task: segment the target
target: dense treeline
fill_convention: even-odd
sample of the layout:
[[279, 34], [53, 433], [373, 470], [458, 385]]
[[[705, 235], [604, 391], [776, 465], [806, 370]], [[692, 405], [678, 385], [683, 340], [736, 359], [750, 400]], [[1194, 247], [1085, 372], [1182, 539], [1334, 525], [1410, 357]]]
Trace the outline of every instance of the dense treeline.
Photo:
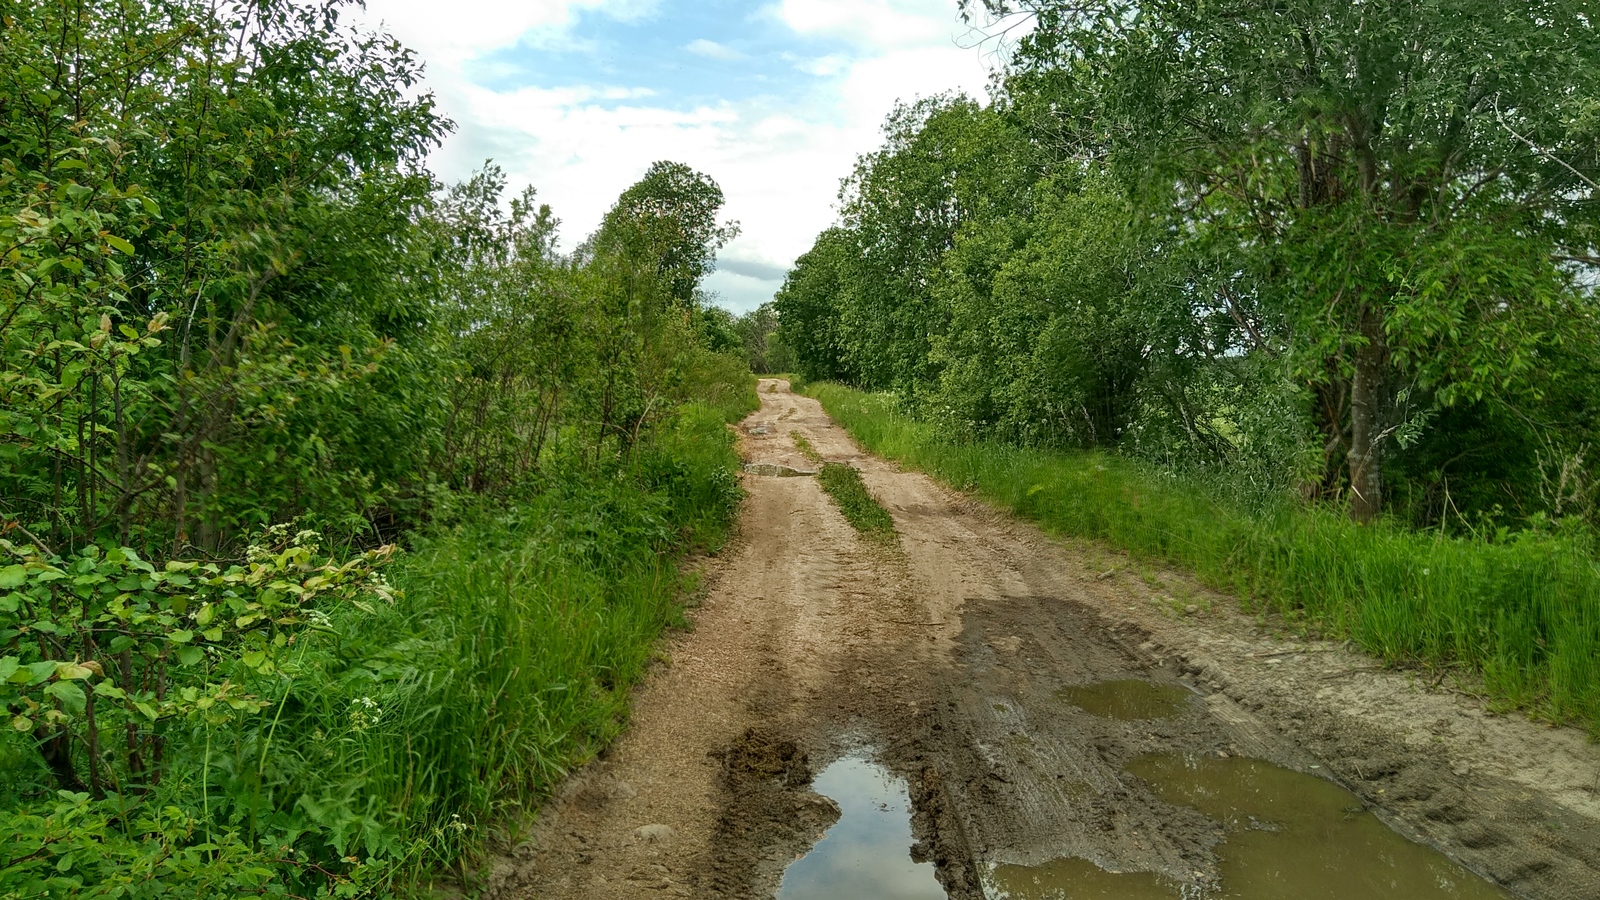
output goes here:
[[1018, 44], [989, 104], [945, 96], [903, 106], [888, 120], [884, 147], [863, 157], [842, 190], [842, 218], [797, 262], [777, 300], [781, 335], [805, 376], [896, 392], [908, 408], [952, 434], [1046, 446], [1114, 449], [1179, 468], [1228, 472], [1232, 482], [1346, 505], [1359, 522], [1388, 511], [1412, 525], [1482, 533], [1596, 519], [1593, 455], [1600, 411], [1595, 276], [1600, 269], [1600, 45], [1594, 4], [1569, 0], [1508, 6], [1467, 2], [1089, 2], [992, 0], [989, 12], [1031, 12], [1033, 29]]
[[699, 286], [734, 227], [718, 221], [723, 194], [711, 178], [676, 163], [656, 163], [574, 253], [558, 251], [556, 218], [530, 192], [508, 199], [497, 168], [443, 191], [422, 162], [449, 128], [419, 86], [420, 64], [393, 40], [340, 25], [341, 2], [0, 2], [0, 698], [6, 723], [0, 746], [0, 897], [371, 895], [452, 864], [483, 839], [490, 814], [534, 797], [614, 734], [625, 692], [672, 612], [679, 553], [718, 540], [739, 495], [723, 421], [752, 400], [740, 337], [705, 304]]

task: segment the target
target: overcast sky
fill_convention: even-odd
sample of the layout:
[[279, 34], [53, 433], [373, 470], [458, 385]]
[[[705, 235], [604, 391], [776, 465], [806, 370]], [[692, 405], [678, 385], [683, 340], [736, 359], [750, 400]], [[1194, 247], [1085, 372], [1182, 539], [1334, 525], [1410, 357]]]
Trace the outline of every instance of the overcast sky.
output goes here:
[[428, 84], [457, 129], [431, 161], [444, 181], [460, 180], [489, 157], [507, 170], [514, 190], [531, 183], [563, 222], [563, 244], [569, 248], [589, 233], [615, 198], [657, 159], [681, 161], [716, 178], [727, 196], [726, 215], [741, 222], [743, 234], [725, 250], [708, 285], [728, 308], [743, 312], [771, 298], [789, 265], [835, 217], [838, 184], [858, 155], [878, 146], [880, 125], [896, 101], [955, 89], [982, 98], [994, 57], [960, 21], [955, 0], [367, 0], [366, 21], [395, 35], [426, 59]]

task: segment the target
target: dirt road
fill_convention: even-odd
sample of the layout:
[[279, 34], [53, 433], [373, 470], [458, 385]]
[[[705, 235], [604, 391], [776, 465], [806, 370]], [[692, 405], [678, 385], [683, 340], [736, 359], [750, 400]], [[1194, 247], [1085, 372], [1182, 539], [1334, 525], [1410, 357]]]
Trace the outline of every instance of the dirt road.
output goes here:
[[[711, 589], [638, 695], [633, 720], [623, 740], [547, 805], [526, 841], [500, 861], [490, 894], [505, 898], [772, 897], [784, 869], [839, 816], [838, 806], [809, 788], [814, 773], [846, 753], [866, 754], [910, 785], [915, 859], [929, 861], [950, 898], [1004, 896], [995, 878], [1007, 872], [1043, 872], [1057, 860], [1090, 861], [1089, 869], [1149, 874], [1187, 896], [1275, 896], [1269, 886], [1250, 893], [1234, 883], [1246, 846], [1279, 826], [1221, 815], [1171, 773], [1212, 777], [1227, 760], [1256, 759], [1342, 784], [1355, 795], [1338, 819], [1377, 818], [1523, 897], [1600, 898], [1600, 751], [1579, 732], [1486, 713], [1479, 701], [1445, 685], [1430, 686], [1335, 644], [1283, 639], [1272, 620], [1248, 617], [1234, 600], [1211, 595], [1180, 574], [1145, 567], [1104, 548], [1066, 543], [860, 451], [814, 402], [771, 380], [761, 383], [761, 408], [741, 425], [746, 461], [812, 469], [790, 436], [798, 432], [827, 460], [852, 463], [897, 524], [898, 542], [890, 547], [860, 539], [811, 478], [748, 474], [740, 539], [711, 565]], [[1166, 708], [1140, 713], [1137, 693], [1097, 705], [1094, 685], [1134, 679]]]

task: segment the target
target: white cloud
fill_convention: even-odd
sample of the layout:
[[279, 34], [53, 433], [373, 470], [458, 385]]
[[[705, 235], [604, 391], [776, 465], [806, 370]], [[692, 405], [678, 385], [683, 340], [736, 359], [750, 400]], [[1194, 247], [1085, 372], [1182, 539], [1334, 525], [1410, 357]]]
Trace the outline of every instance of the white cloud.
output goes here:
[[938, 5], [945, 8], [945, 16], [928, 16], [932, 4], [904, 2], [893, 0], [781, 0], [770, 11], [798, 33], [815, 36], [827, 36], [874, 48], [889, 46], [919, 46], [942, 41], [948, 43], [952, 37], [948, 23], [955, 18], [954, 2]]
[[580, 10], [600, 11], [616, 19], [633, 19], [652, 13], [658, 0], [446, 0], [369, 0], [365, 13], [357, 16], [373, 27], [380, 24], [435, 67], [452, 67], [467, 59], [497, 49], [512, 46], [531, 33], [563, 30], [572, 24]]
[[[849, 51], [807, 57], [799, 37], [791, 61], [803, 90], [796, 96], [715, 102], [681, 110], [649, 84], [617, 84], [611, 74], [586, 84], [498, 91], [472, 81], [466, 64], [491, 51], [558, 35], [585, 9], [616, 17], [645, 15], [654, 8], [650, 0], [537, 0], [521, 3], [455, 0], [443, 16], [431, 0], [368, 0], [369, 18], [385, 20], [429, 62], [428, 84], [459, 129], [431, 161], [442, 179], [458, 180], [491, 155], [508, 173], [513, 191], [531, 183], [563, 220], [564, 243], [570, 247], [592, 230], [617, 196], [657, 159], [679, 160], [713, 176], [725, 190], [727, 215], [742, 222], [742, 234], [723, 251], [724, 266], [707, 284], [733, 309], [750, 309], [771, 296], [786, 269], [833, 220], [839, 180], [850, 173], [857, 155], [879, 146], [881, 122], [896, 101], [957, 89], [981, 97], [988, 75], [984, 53], [956, 44], [967, 31], [956, 17], [954, 0], [786, 0], [762, 12], [803, 37], [846, 40]], [[732, 49], [703, 39], [684, 48], [705, 55]]]
[[707, 39], [701, 38], [693, 41], [686, 45], [685, 49], [690, 53], [714, 59], [728, 61], [734, 61], [745, 58], [743, 54], [733, 48]]

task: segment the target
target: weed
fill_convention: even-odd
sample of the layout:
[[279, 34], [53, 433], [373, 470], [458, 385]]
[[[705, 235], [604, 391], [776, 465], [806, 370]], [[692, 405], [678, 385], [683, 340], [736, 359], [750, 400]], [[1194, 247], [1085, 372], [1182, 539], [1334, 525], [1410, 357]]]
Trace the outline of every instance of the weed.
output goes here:
[[798, 452], [812, 462], [820, 464], [823, 462], [823, 457], [798, 430], [791, 430], [789, 434]]
[[865, 487], [858, 470], [846, 464], [836, 463], [824, 463], [819, 475], [819, 480], [822, 487], [833, 499], [846, 519], [864, 536], [878, 540], [891, 541], [894, 536], [894, 525], [891, 517]]

